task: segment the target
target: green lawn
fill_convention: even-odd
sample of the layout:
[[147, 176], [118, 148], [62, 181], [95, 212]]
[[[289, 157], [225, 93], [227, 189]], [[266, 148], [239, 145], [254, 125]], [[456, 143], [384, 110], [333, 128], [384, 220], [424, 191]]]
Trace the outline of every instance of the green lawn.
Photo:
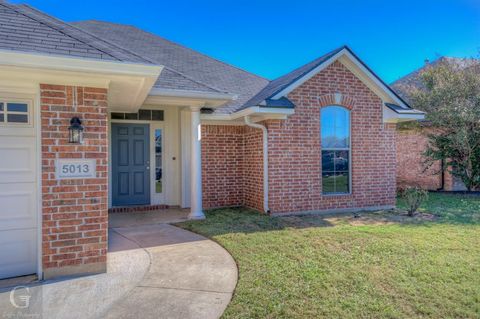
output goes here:
[[[355, 219], [351, 214], [326, 216], [311, 216], [271, 218], [246, 209], [223, 209], [208, 211], [206, 220], [182, 223], [180, 226], [211, 238], [226, 248], [236, 260], [239, 268], [239, 281], [232, 301], [224, 314], [224, 318], [480, 318], [480, 197], [451, 195], [431, 194], [428, 202], [422, 207], [422, 211], [427, 212], [426, 217], [407, 217], [398, 212], [380, 212], [365, 214]], [[400, 200], [399, 207], [404, 206]]]

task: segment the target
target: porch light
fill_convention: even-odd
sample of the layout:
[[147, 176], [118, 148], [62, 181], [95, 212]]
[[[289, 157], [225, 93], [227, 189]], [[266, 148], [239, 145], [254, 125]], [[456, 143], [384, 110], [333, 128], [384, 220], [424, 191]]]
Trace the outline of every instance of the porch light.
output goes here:
[[84, 128], [83, 128], [81, 120], [77, 117], [73, 117], [70, 121], [70, 127], [68, 128], [69, 132], [69, 143], [72, 143], [79, 144], [83, 143], [83, 132]]

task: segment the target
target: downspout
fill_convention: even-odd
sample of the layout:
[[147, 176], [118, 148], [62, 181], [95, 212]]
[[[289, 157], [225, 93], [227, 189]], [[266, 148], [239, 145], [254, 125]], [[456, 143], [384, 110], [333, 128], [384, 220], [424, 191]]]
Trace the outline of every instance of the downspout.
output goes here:
[[268, 133], [267, 128], [263, 125], [251, 122], [250, 117], [245, 115], [245, 124], [250, 127], [254, 128], [261, 129], [263, 134], [263, 177], [264, 175], [263, 182], [263, 193], [264, 197], [263, 204], [263, 208], [265, 213], [270, 214], [270, 210], [268, 204], [268, 191], [269, 187], [268, 178]]

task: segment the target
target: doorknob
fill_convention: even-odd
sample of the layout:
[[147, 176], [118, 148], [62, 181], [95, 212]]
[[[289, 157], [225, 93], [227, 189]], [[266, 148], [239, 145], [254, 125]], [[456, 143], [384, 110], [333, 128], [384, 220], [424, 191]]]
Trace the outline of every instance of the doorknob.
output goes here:
[[151, 168], [148, 166], [146, 166], [146, 170], [149, 170]]

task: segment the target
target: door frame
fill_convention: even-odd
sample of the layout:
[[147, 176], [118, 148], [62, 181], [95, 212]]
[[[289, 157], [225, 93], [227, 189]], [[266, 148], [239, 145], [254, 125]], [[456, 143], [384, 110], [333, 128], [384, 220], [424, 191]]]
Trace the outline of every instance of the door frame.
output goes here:
[[[165, 127], [164, 122], [158, 121], [134, 120], [120, 120], [110, 119], [110, 113], [109, 116], [108, 127], [109, 131], [108, 156], [109, 160], [108, 179], [108, 185], [109, 183], [108, 192], [109, 196], [108, 205], [109, 208], [114, 207], [112, 204], [113, 187], [112, 168], [112, 124], [149, 124], [149, 132], [150, 136], [149, 140], [150, 160], [150, 205], [165, 204], [165, 190], [167, 186], [167, 177], [168, 171], [162, 171], [162, 190], [161, 196], [157, 195], [155, 189], [155, 148], [154, 131], [159, 128], [162, 129], [162, 145], [165, 150]], [[165, 157], [165, 151], [162, 149], [162, 170], [166, 167]]]

